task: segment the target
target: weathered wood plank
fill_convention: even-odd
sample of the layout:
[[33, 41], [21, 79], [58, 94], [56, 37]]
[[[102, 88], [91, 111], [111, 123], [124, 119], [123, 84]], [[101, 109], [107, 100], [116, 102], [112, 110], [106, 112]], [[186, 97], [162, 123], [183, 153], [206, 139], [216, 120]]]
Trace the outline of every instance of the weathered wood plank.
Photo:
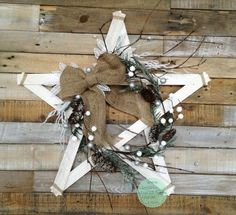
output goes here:
[[0, 100], [0, 110], [1, 108], [0, 115], [0, 120], [3, 121], [8, 121], [23, 122], [27, 121], [36, 122], [43, 122], [46, 118], [49, 112], [52, 111], [52, 108], [44, 102], [42, 101], [8, 101]]
[[192, 1], [186, 0], [171, 0], [171, 8], [186, 9], [196, 9], [215, 10], [236, 10], [236, 2], [233, 0], [190, 0]]
[[[200, 195], [236, 195], [235, 187], [236, 177], [234, 176], [216, 175], [212, 175], [209, 179], [209, 175], [178, 174], [170, 174], [173, 185], [175, 185], [175, 194]], [[132, 185], [126, 181], [124, 179], [121, 173], [115, 173], [111, 174], [107, 173], [99, 173], [99, 174], [106, 185], [108, 192], [113, 193], [136, 193], [136, 190], [132, 190]], [[36, 171], [34, 177], [34, 191], [39, 192], [49, 192], [49, 187], [53, 182], [56, 173], [51, 171]], [[68, 189], [67, 192], [88, 192], [89, 190], [90, 174], [87, 174]], [[100, 180], [97, 175], [93, 172], [92, 183], [92, 192], [106, 192]], [[140, 182], [144, 178], [140, 177]]]
[[[92, 66], [97, 61], [93, 55], [75, 55], [53, 54], [41, 54], [27, 53], [5, 52], [0, 52], [0, 73], [19, 73], [23, 72], [28, 73], [48, 73], [52, 71], [58, 70], [58, 66], [59, 62], [67, 64], [74, 63], [78, 64], [81, 68], [88, 67]], [[236, 70], [236, 63], [235, 59], [229, 58], [207, 58], [206, 62], [198, 67], [188, 68], [188, 66], [196, 65], [200, 62], [201, 58], [192, 58], [183, 66], [187, 67], [182, 69], [178, 69], [177, 72], [192, 73], [199, 73], [205, 70], [211, 78], [236, 78], [236, 73], [231, 71]], [[176, 65], [180, 64], [186, 60], [186, 58], [180, 57], [161, 57], [157, 59], [163, 63], [168, 63], [170, 61]]]
[[[212, 79], [207, 88], [202, 88], [185, 100], [184, 103], [189, 104], [215, 104], [236, 105], [236, 79]], [[23, 86], [16, 85], [16, 74], [12, 74], [0, 73], [0, 98], [7, 100], [40, 100], [40, 98], [35, 95]], [[177, 86], [161, 86], [161, 90], [163, 98], [167, 98], [171, 92], [175, 92], [180, 88]]]
[[[93, 54], [93, 50], [96, 45], [96, 37], [101, 39], [101, 35], [89, 34], [56, 33], [31, 32], [9, 31], [2, 31], [0, 35], [0, 51], [24, 52], [47, 53], [79, 54]], [[195, 56], [216, 57], [236, 57], [235, 48], [235, 44], [236, 37], [206, 37], [205, 41], [210, 43], [204, 43], [199, 51]], [[136, 55], [137, 54], [148, 53], [154, 56], [160, 56], [163, 52], [163, 41], [161, 37], [152, 36], [152, 40], [142, 40], [134, 45]], [[195, 50], [199, 43], [198, 41], [202, 39], [201, 37], [192, 37], [188, 39], [191, 40], [185, 42], [167, 54], [169, 56], [189, 56]], [[164, 51], [168, 50], [183, 39], [183, 37], [167, 36], [169, 37], [165, 37], [164, 46]], [[131, 35], [130, 38], [131, 42], [137, 39], [138, 35]]]
[[25, 5], [5, 4], [0, 4], [0, 30], [9, 30], [30, 31], [38, 31], [39, 29], [39, 13], [40, 7], [37, 5]]
[[[177, 121], [176, 125], [215, 126], [236, 126], [236, 115], [235, 117], [236, 107], [234, 106], [210, 105], [183, 104], [185, 118], [181, 121]], [[0, 100], [0, 121], [27, 122], [43, 122], [48, 114], [52, 109], [49, 105], [42, 101], [3, 100]], [[132, 123], [138, 119], [132, 116], [116, 110], [116, 109], [107, 106], [107, 123], [117, 124], [121, 123], [126, 124]], [[52, 118], [49, 122], [53, 122]]]
[[[235, 153], [236, 149], [217, 149], [183, 148], [171, 148], [165, 151], [165, 157], [166, 165], [187, 170], [192, 171], [199, 174], [203, 173], [212, 174], [236, 174], [236, 168], [234, 164], [236, 162]], [[0, 144], [0, 170], [57, 170], [59, 166], [63, 152], [62, 146], [58, 145], [36, 145], [20, 144], [10, 145]], [[178, 170], [169, 169], [170, 172], [175, 172]]]
[[[205, 127], [183, 126], [174, 126], [177, 130], [176, 138], [174, 141], [174, 145], [177, 147], [185, 147], [218, 148], [236, 148], [236, 128]], [[50, 144], [59, 143], [60, 132], [60, 128], [58, 125], [51, 123], [47, 123], [43, 124], [39, 123], [24, 123], [4, 122], [0, 122], [0, 143], [3, 144]], [[118, 125], [109, 124], [107, 127], [108, 130], [111, 134], [116, 135], [120, 134], [124, 129]], [[134, 145], [142, 145], [145, 141], [144, 136], [137, 135], [135, 139], [130, 141], [129, 144]]]
[[[185, 41], [171, 51], [166, 54], [166, 56], [187, 57], [191, 55], [197, 48], [203, 39], [205, 43], [203, 43], [199, 49], [194, 55], [195, 56], [210, 57], [225, 57], [223, 56], [234, 57], [235, 55], [236, 45], [236, 37], [206, 37], [204, 40], [204, 37], [196, 36], [190, 36], [187, 41]], [[185, 38], [182, 36], [167, 36], [165, 37], [164, 46], [164, 53], [171, 49], [173, 47]]]
[[[58, 70], [58, 66], [60, 62], [69, 65], [72, 63], [78, 64], [81, 68], [87, 67], [91, 67], [95, 62], [96, 64], [96, 59], [94, 56], [90, 55], [75, 55], [53, 54], [43, 54], [25, 53], [5, 52], [1, 52], [0, 55], [0, 72], [2, 73], [6, 72], [7, 73], [19, 73], [23, 72], [28, 73], [51, 73], [49, 72]], [[235, 77], [236, 79], [236, 74]]]
[[[194, 35], [229, 36], [236, 36], [236, 30], [232, 27], [236, 25], [236, 14], [233, 12], [203, 11], [184, 10], [171, 10], [171, 12], [167, 11], [154, 11], [144, 29], [144, 33], [147, 34], [175, 35], [182, 34], [184, 35], [194, 30], [195, 30]], [[41, 6], [41, 19], [46, 20], [40, 26], [40, 31], [59, 32], [70, 32], [99, 33], [99, 28], [107, 21], [111, 19], [111, 15], [114, 9], [83, 8], [51, 6]], [[146, 19], [150, 14], [150, 10], [122, 10], [126, 15], [125, 23], [129, 34], [139, 34], [145, 23]], [[107, 31], [109, 25], [104, 28], [104, 31]], [[136, 24], [133, 23], [134, 19]]]
[[33, 192], [34, 182], [34, 172], [32, 171], [0, 171], [0, 188], [1, 192]]
[[[9, 2], [9, 0], [0, 0], [0, 2], [13, 3], [22, 4], [33, 4], [46, 5], [69, 6], [89, 7], [94, 8], [92, 7], [99, 8], [105, 8], [122, 9], [126, 8], [139, 9], [152, 9], [156, 6], [157, 2], [156, 0], [150, 0], [146, 1], [144, 0], [140, 0], [134, 3], [133, 0], [118, 0], [120, 1], [114, 0], [108, 0], [110, 1], [104, 0], [98, 0], [100, 1], [94, 0], [69, 0], [71, 1], [63, 0], [12, 0]], [[166, 10], [170, 9], [170, 0], [165, 0], [160, 2], [157, 9]]]
[[[236, 73], [232, 71], [236, 71], [236, 60], [232, 58], [206, 58], [206, 62], [202, 64], [199, 66], [195, 66], [192, 68], [188, 68], [189, 66], [198, 65], [200, 61], [201, 58], [194, 58], [196, 57], [192, 58], [183, 65], [184, 68], [176, 70], [180, 73], [182, 72], [191, 73], [201, 73], [202, 71], [206, 71], [211, 78], [236, 78]], [[186, 60], [186, 58], [180, 57], [161, 57], [157, 59], [161, 62], [166, 63], [171, 61], [172, 62], [176, 65], [180, 65], [182, 63]]]
[[[235, 196], [236, 176], [222, 175], [205, 175], [183, 174], [171, 174], [172, 183], [175, 185], [175, 194], [200, 195], [226, 195]], [[50, 192], [50, 188], [56, 175], [56, 171], [0, 171], [0, 192]], [[111, 174], [103, 172], [99, 172], [100, 176], [104, 182], [109, 193], [121, 193], [125, 194], [130, 193], [136, 193], [136, 190], [132, 189], [131, 184], [124, 180], [123, 175], [119, 172]], [[91, 174], [87, 174], [69, 188], [66, 192], [89, 192], [90, 175]], [[92, 181], [91, 192], [105, 192], [104, 187], [96, 174], [92, 172]], [[140, 181], [144, 179], [141, 176]]]
[[[100, 215], [109, 214], [142, 215], [146, 213], [145, 209], [138, 200], [137, 195], [135, 194], [118, 195], [114, 194], [110, 195], [113, 207], [111, 211], [109, 200], [106, 194], [102, 193], [93, 193], [89, 194], [79, 193], [81, 194], [75, 193], [65, 194], [61, 197], [56, 197], [48, 193], [0, 193], [0, 212], [4, 214], [36, 214], [34, 213], [43, 214], [56, 214], [60, 215], [67, 214], [96, 214]], [[234, 215], [236, 211], [235, 206], [236, 197], [215, 197], [207, 196], [209, 197], [193, 196], [171, 195], [162, 206], [154, 209], [148, 208], [148, 214], [153, 215], [157, 214], [164, 215], [175, 215], [177, 214], [186, 215], [193, 214], [191, 215], [208, 214], [210, 213], [215, 214], [221, 214]]]
[[184, 109], [185, 119], [178, 122], [181, 125], [189, 125], [210, 126], [215, 126], [219, 125], [224, 126], [236, 126], [236, 106], [231, 106], [211, 105], [200, 105], [188, 104], [184, 104], [183, 107]]
[[[51, 32], [53, 33], [33, 32], [7, 31], [2, 31], [0, 35], [0, 51], [4, 51], [23, 52], [48, 53], [76, 54], [93, 54], [93, 51], [96, 46], [96, 39], [102, 39], [101, 35], [95, 34], [86, 34], [64, 33], [59, 33]], [[158, 55], [162, 54], [163, 50], [163, 40], [161, 36], [154, 36], [152, 41], [144, 40], [140, 41], [133, 46], [136, 48], [136, 53], [152, 52], [154, 55]], [[138, 35], [132, 35], [129, 37], [131, 42], [135, 41], [138, 37]], [[147, 38], [146, 36], [143, 37]]]

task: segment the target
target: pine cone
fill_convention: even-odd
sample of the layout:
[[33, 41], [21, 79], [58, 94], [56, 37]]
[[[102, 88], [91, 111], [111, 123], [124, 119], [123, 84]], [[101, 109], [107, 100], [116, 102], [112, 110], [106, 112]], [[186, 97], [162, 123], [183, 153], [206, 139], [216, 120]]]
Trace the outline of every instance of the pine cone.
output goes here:
[[176, 129], [172, 128], [174, 129], [172, 129], [168, 131], [162, 136], [162, 140], [166, 141], [167, 142], [171, 140], [174, 136], [176, 133]]
[[116, 171], [117, 169], [117, 168], [111, 160], [106, 157], [104, 157], [100, 152], [96, 152], [92, 155], [92, 159], [93, 163], [103, 170], [111, 173]]
[[149, 134], [149, 138], [151, 142], [157, 142], [159, 138], [160, 132], [160, 127], [157, 123], [155, 126], [154, 124], [150, 130]]
[[150, 103], [154, 103], [157, 99], [158, 97], [156, 93], [155, 92], [151, 87], [148, 86], [143, 88], [142, 89], [140, 92], [140, 93], [144, 99], [146, 101]]

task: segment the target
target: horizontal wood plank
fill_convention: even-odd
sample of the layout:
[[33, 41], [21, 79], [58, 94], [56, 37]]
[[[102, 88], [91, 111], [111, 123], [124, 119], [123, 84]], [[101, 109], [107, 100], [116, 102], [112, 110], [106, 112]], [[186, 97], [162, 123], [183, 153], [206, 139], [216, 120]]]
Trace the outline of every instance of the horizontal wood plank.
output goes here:
[[[34, 4], [45, 5], [66, 6], [73, 6], [97, 8], [105, 8], [122, 9], [126, 8], [139, 9], [152, 9], [157, 5], [157, 1], [155, 0], [147, 0], [149, 1], [144, 0], [140, 0], [134, 3], [133, 0], [118, 0], [120, 1], [114, 0], [108, 0], [110, 1], [104, 0], [98, 0], [100, 1], [94, 0], [69, 0], [71, 1], [63, 0], [12, 0], [9, 2], [9, 0], [0, 0], [0, 2], [3, 2], [21, 4]], [[170, 9], [170, 0], [163, 0], [165, 1], [161, 1], [157, 8], [157, 9], [166, 10]]]
[[0, 171], [0, 188], [1, 192], [33, 192], [34, 182], [34, 174], [36, 174], [32, 171]]
[[0, 30], [9, 30], [30, 31], [38, 31], [39, 29], [39, 13], [40, 7], [37, 5], [25, 5], [5, 4], [0, 4]]
[[194, 9], [213, 10], [236, 10], [236, 2], [233, 0], [194, 0], [188, 1], [190, 0], [171, 0], [171, 8], [186, 9]]
[[[175, 185], [175, 194], [196, 195], [224, 195], [235, 196], [236, 194], [234, 187], [236, 186], [236, 176], [222, 175], [212, 175], [210, 178], [209, 175], [180, 174], [171, 174], [172, 183]], [[56, 175], [56, 171], [0, 171], [0, 192], [50, 192], [50, 187], [52, 184]], [[111, 174], [103, 172], [99, 172], [100, 176], [106, 185], [107, 191], [110, 193], [121, 193], [125, 194], [130, 193], [136, 193], [137, 191], [133, 189], [130, 183], [124, 180], [123, 175], [119, 172], [113, 173]], [[89, 173], [83, 177], [69, 188], [65, 193], [78, 192], [89, 192], [89, 186], [91, 174]], [[92, 173], [92, 181], [91, 192], [96, 192], [105, 193], [105, 189], [103, 185], [95, 172]], [[144, 179], [140, 176], [139, 183]]]
[[[96, 39], [102, 39], [100, 34], [86, 34], [64, 33], [57, 33], [53, 32], [49, 33], [39, 32], [31, 32], [9, 31], [2, 31], [0, 35], [0, 51], [24, 52], [45, 53], [51, 53], [74, 54], [93, 54], [93, 51], [96, 46]], [[136, 49], [136, 53], [143, 53], [148, 52], [158, 55], [162, 54], [163, 50], [163, 38], [160, 36], [153, 36], [153, 40], [149, 41], [146, 36], [144, 36], [145, 40], [141, 40], [133, 46]], [[132, 35], [129, 37], [131, 42], [136, 41], [139, 35]]]
[[[78, 65], [82, 68], [91, 67], [97, 61], [93, 55], [76, 55], [54, 54], [47, 54], [6, 52], [0, 52], [0, 73], [19, 73], [23, 72], [28, 73], [48, 73], [52, 71], [58, 70], [58, 64], [61, 62], [67, 64], [74, 63]], [[236, 70], [236, 63], [235, 59], [229, 58], [207, 58], [206, 62], [198, 67], [188, 68], [191, 66], [199, 64], [201, 58], [191, 58], [187, 63], [182, 66], [186, 67], [181, 69], [176, 70], [176, 72], [193, 73], [199, 73], [203, 71], [207, 72], [211, 78], [236, 78], [236, 73], [231, 71]], [[179, 65], [187, 59], [183, 57], [160, 57], [156, 59], [162, 63], [166, 63], [171, 62], [175, 65]]]
[[[236, 168], [234, 164], [236, 162], [235, 153], [235, 149], [213, 149], [191, 148], [171, 148], [165, 151], [165, 157], [166, 165], [176, 168], [181, 168], [186, 170], [193, 171], [199, 174], [203, 173], [212, 174], [236, 174]], [[58, 170], [59, 164], [61, 160], [63, 153], [63, 147], [59, 145], [38, 145], [34, 144], [30, 145], [26, 144], [18, 144], [12, 145], [0, 144], [0, 170]], [[179, 172], [179, 170], [169, 169], [170, 172]]]
[[[207, 87], [202, 88], [185, 100], [183, 103], [190, 104], [217, 104], [232, 105], [236, 105], [236, 79], [212, 79]], [[16, 74], [12, 74], [0, 73], [0, 98], [3, 100], [40, 100], [40, 98], [35, 95], [30, 91], [23, 86], [17, 85], [16, 80]], [[162, 86], [161, 89], [162, 97], [167, 98], [169, 94], [177, 91], [181, 87], [175, 86]]]
[[[236, 37], [210, 37], [196, 36], [192, 36], [188, 37], [188, 39], [181, 43], [180, 42], [186, 37], [180, 36], [167, 36], [165, 37], [164, 46], [164, 53], [166, 53], [166, 56], [187, 57], [191, 55], [195, 52], [194, 56], [209, 57], [223, 57], [225, 56], [230, 57], [234, 57], [235, 53], [236, 45], [235, 46]], [[204, 42], [200, 47], [201, 41], [205, 41]], [[180, 45], [176, 45], [180, 43]], [[173, 49], [171, 48], [176, 47]], [[165, 52], [170, 51], [167, 53]]]
[[[180, 174], [171, 174], [170, 176], [173, 184], [176, 188], [175, 189], [175, 194], [200, 195], [236, 195], [236, 191], [232, 188], [235, 187], [236, 177], [234, 176], [214, 175], [213, 174], [209, 180], [209, 175]], [[137, 191], [133, 189], [131, 184], [126, 181], [121, 173], [112, 173], [114, 174], [104, 173], [100, 172], [99, 174], [106, 185], [108, 192], [113, 193], [136, 193]], [[49, 188], [53, 182], [56, 174], [52, 171], [36, 171], [34, 174], [34, 191], [39, 192], [49, 192]], [[66, 192], [89, 192], [89, 184], [91, 175], [87, 174], [68, 189]], [[105, 188], [96, 174], [92, 172], [92, 192], [105, 192]], [[143, 177], [138, 177], [140, 178], [139, 182], [143, 181]]]
[[[210, 105], [203, 105], [187, 104], [183, 104], [184, 111], [184, 115], [185, 115], [183, 120], [177, 121], [176, 125], [215, 126], [236, 126], [236, 106]], [[46, 118], [48, 114], [53, 109], [43, 101], [2, 100], [0, 100], [0, 121], [23, 122], [43, 122]], [[107, 123], [118, 123], [128, 124], [132, 123], [137, 120], [134, 116], [129, 115], [110, 107], [107, 107]], [[48, 122], [52, 122], [56, 119], [52, 119]]]
[[[68, 54], [93, 54], [93, 50], [96, 45], [96, 39], [101, 37], [100, 35], [92, 34], [59, 33], [31, 32], [9, 31], [2, 31], [0, 35], [0, 51], [11, 52], [57, 53]], [[205, 41], [198, 52], [193, 56], [216, 57], [236, 57], [235, 48], [235, 44], [236, 37], [206, 37]], [[163, 54], [163, 41], [164, 43], [164, 51], [167, 51], [183, 40], [183, 37], [169, 36], [165, 37], [165, 42], [163, 38], [158, 36], [152, 36], [151, 38], [144, 36], [142, 40], [141, 40], [133, 46], [136, 54], [142, 54], [147, 53], [152, 56], [159, 56]], [[202, 38], [203, 37], [194, 37], [192, 36], [186, 41], [166, 54], [166, 56], [188, 57], [194, 52]], [[130, 38], [131, 42], [136, 40], [138, 35], [131, 35]]]
[[74, 63], [80, 66], [81, 68], [90, 67], [95, 63], [96, 63], [96, 59], [94, 56], [90, 55], [76, 55], [54, 54], [27, 53], [5, 52], [1, 52], [0, 55], [0, 72], [3, 73], [23, 73], [21, 72], [30, 73], [50, 73], [51, 71], [55, 71], [59, 69], [59, 63], [63, 63], [69, 65], [72, 63]]
[[[206, 59], [205, 63], [204, 63], [199, 66], [192, 66], [194, 65], [198, 65], [201, 59], [202, 58], [200, 58], [195, 57], [190, 59], [182, 66], [185, 68], [181, 68], [177, 70], [180, 74], [181, 72], [192, 73], [200, 73], [204, 71], [208, 73], [208, 75], [212, 78], [236, 78], [236, 73], [232, 71], [236, 71], [236, 60], [233, 58], [204, 58]], [[165, 63], [170, 62], [177, 66], [181, 64], [187, 59], [183, 57], [160, 57], [158, 58], [157, 58], [160, 62]]]
[[[236, 30], [232, 27], [236, 25], [236, 14], [233, 12], [203, 11], [185, 10], [173, 10], [169, 11], [154, 11], [151, 15], [149, 10], [122, 10], [126, 15], [125, 23], [129, 34], [139, 34], [145, 24], [144, 33], [145, 34], [178, 35], [179, 34], [184, 35], [189, 33], [195, 29], [194, 35], [223, 36], [236, 36]], [[45, 6], [41, 6], [41, 19], [45, 20], [40, 26], [40, 31], [59, 32], [72, 32], [95, 33], [99, 33], [99, 28], [106, 22], [112, 18], [112, 13], [115, 9], [81, 8], [73, 7]], [[104, 31], [106, 32], [109, 26], [110, 25], [104, 26]], [[150, 17], [146, 24], [146, 20], [150, 15]], [[134, 19], [136, 24], [134, 26]]]
[[[89, 214], [106, 215], [110, 214], [141, 215], [146, 214], [146, 211], [139, 201], [136, 194], [117, 195], [117, 194], [110, 195], [113, 207], [111, 211], [109, 199], [105, 193], [91, 193], [90, 195], [86, 193], [74, 193], [66, 194], [61, 197], [56, 197], [49, 193], [0, 193], [0, 206], [1, 204], [0, 212], [4, 214], [32, 214], [36, 213], [43, 214], [55, 214], [59, 215], [68, 214]], [[221, 214], [234, 215], [235, 213], [235, 205], [236, 197], [213, 197], [209, 196], [205, 197], [197, 196], [193, 196], [171, 195], [162, 206], [154, 209], [148, 208], [147, 210], [149, 215], [153, 215], [157, 214], [164, 215], [175, 215], [177, 214], [186, 215], [193, 214], [191, 215], [208, 214], [210, 213], [215, 214]]]
[[[176, 137], [173, 143], [175, 147], [190, 147], [213, 148], [236, 148], [236, 128], [203, 127], [187, 126], [175, 126], [177, 132]], [[3, 144], [52, 144], [59, 143], [61, 127], [55, 124], [51, 123], [47, 123], [43, 124], [39, 123], [24, 123], [4, 122], [0, 122], [0, 143]], [[121, 128], [119, 125], [108, 124], [107, 126], [108, 132], [113, 135], [117, 135], [121, 133], [127, 125], [123, 125]], [[137, 135], [137, 137], [129, 142], [130, 145], [143, 145], [145, 142], [144, 136]]]

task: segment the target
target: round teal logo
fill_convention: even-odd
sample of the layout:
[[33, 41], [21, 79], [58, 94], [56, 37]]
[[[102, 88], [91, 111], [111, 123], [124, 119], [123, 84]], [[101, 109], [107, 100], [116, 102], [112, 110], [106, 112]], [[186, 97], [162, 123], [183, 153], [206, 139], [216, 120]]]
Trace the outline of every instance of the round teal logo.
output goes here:
[[147, 207], [152, 208], [158, 207], [164, 203], [167, 197], [167, 193], [165, 191], [165, 185], [160, 180], [156, 179], [144, 179], [140, 184], [137, 191], [137, 194], [140, 202]]

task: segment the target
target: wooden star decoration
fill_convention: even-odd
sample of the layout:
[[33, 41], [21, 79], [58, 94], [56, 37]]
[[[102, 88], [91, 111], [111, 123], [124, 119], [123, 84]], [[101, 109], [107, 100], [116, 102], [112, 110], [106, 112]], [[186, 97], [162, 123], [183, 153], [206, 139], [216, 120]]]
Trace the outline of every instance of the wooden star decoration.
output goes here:
[[[72, 169], [80, 144], [83, 135], [81, 134], [77, 140], [74, 140], [71, 135], [57, 174], [53, 184], [51, 190], [56, 196], [61, 195], [65, 190], [90, 171], [94, 166], [91, 165], [91, 157], [85, 160], [76, 167]], [[169, 98], [164, 101], [157, 111], [160, 116], [172, 109], [203, 86], [206, 86], [210, 80], [207, 74], [204, 72], [201, 74], [165, 74], [165, 83], [158, 83], [161, 85], [179, 85], [184, 86], [177, 91], [177, 92], [170, 94]], [[59, 93], [58, 86], [55, 91], [55, 87], [50, 90], [48, 87], [57, 86], [59, 85], [60, 73], [48, 74], [24, 74], [24, 73], [17, 76], [17, 83], [24, 86], [50, 105], [57, 111], [60, 111], [60, 108], [63, 102], [57, 95]], [[174, 185], [171, 184], [171, 180], [167, 170], [164, 158], [161, 156], [153, 156], [153, 163], [157, 166], [155, 171], [148, 167], [144, 167], [140, 165], [136, 165], [131, 161], [123, 157], [123, 160], [134, 169], [146, 178], [156, 179], [161, 180], [165, 187], [165, 192], [169, 195], [174, 192]], [[126, 29], [124, 22], [125, 16], [120, 10], [113, 13], [113, 19], [105, 40], [108, 52], [112, 52], [117, 45], [117, 41], [119, 41], [119, 46], [124, 47], [130, 44]], [[139, 134], [144, 131], [145, 135], [147, 134], [148, 126], [140, 120], [138, 120], [124, 131], [117, 136], [121, 139], [113, 145], [121, 151], [124, 150], [124, 145]], [[133, 56], [132, 50], [130, 47], [125, 50], [124, 54], [129, 58]], [[101, 50], [94, 48], [95, 56], [98, 57]], [[102, 41], [98, 41], [98, 45], [101, 46], [100, 42]]]

